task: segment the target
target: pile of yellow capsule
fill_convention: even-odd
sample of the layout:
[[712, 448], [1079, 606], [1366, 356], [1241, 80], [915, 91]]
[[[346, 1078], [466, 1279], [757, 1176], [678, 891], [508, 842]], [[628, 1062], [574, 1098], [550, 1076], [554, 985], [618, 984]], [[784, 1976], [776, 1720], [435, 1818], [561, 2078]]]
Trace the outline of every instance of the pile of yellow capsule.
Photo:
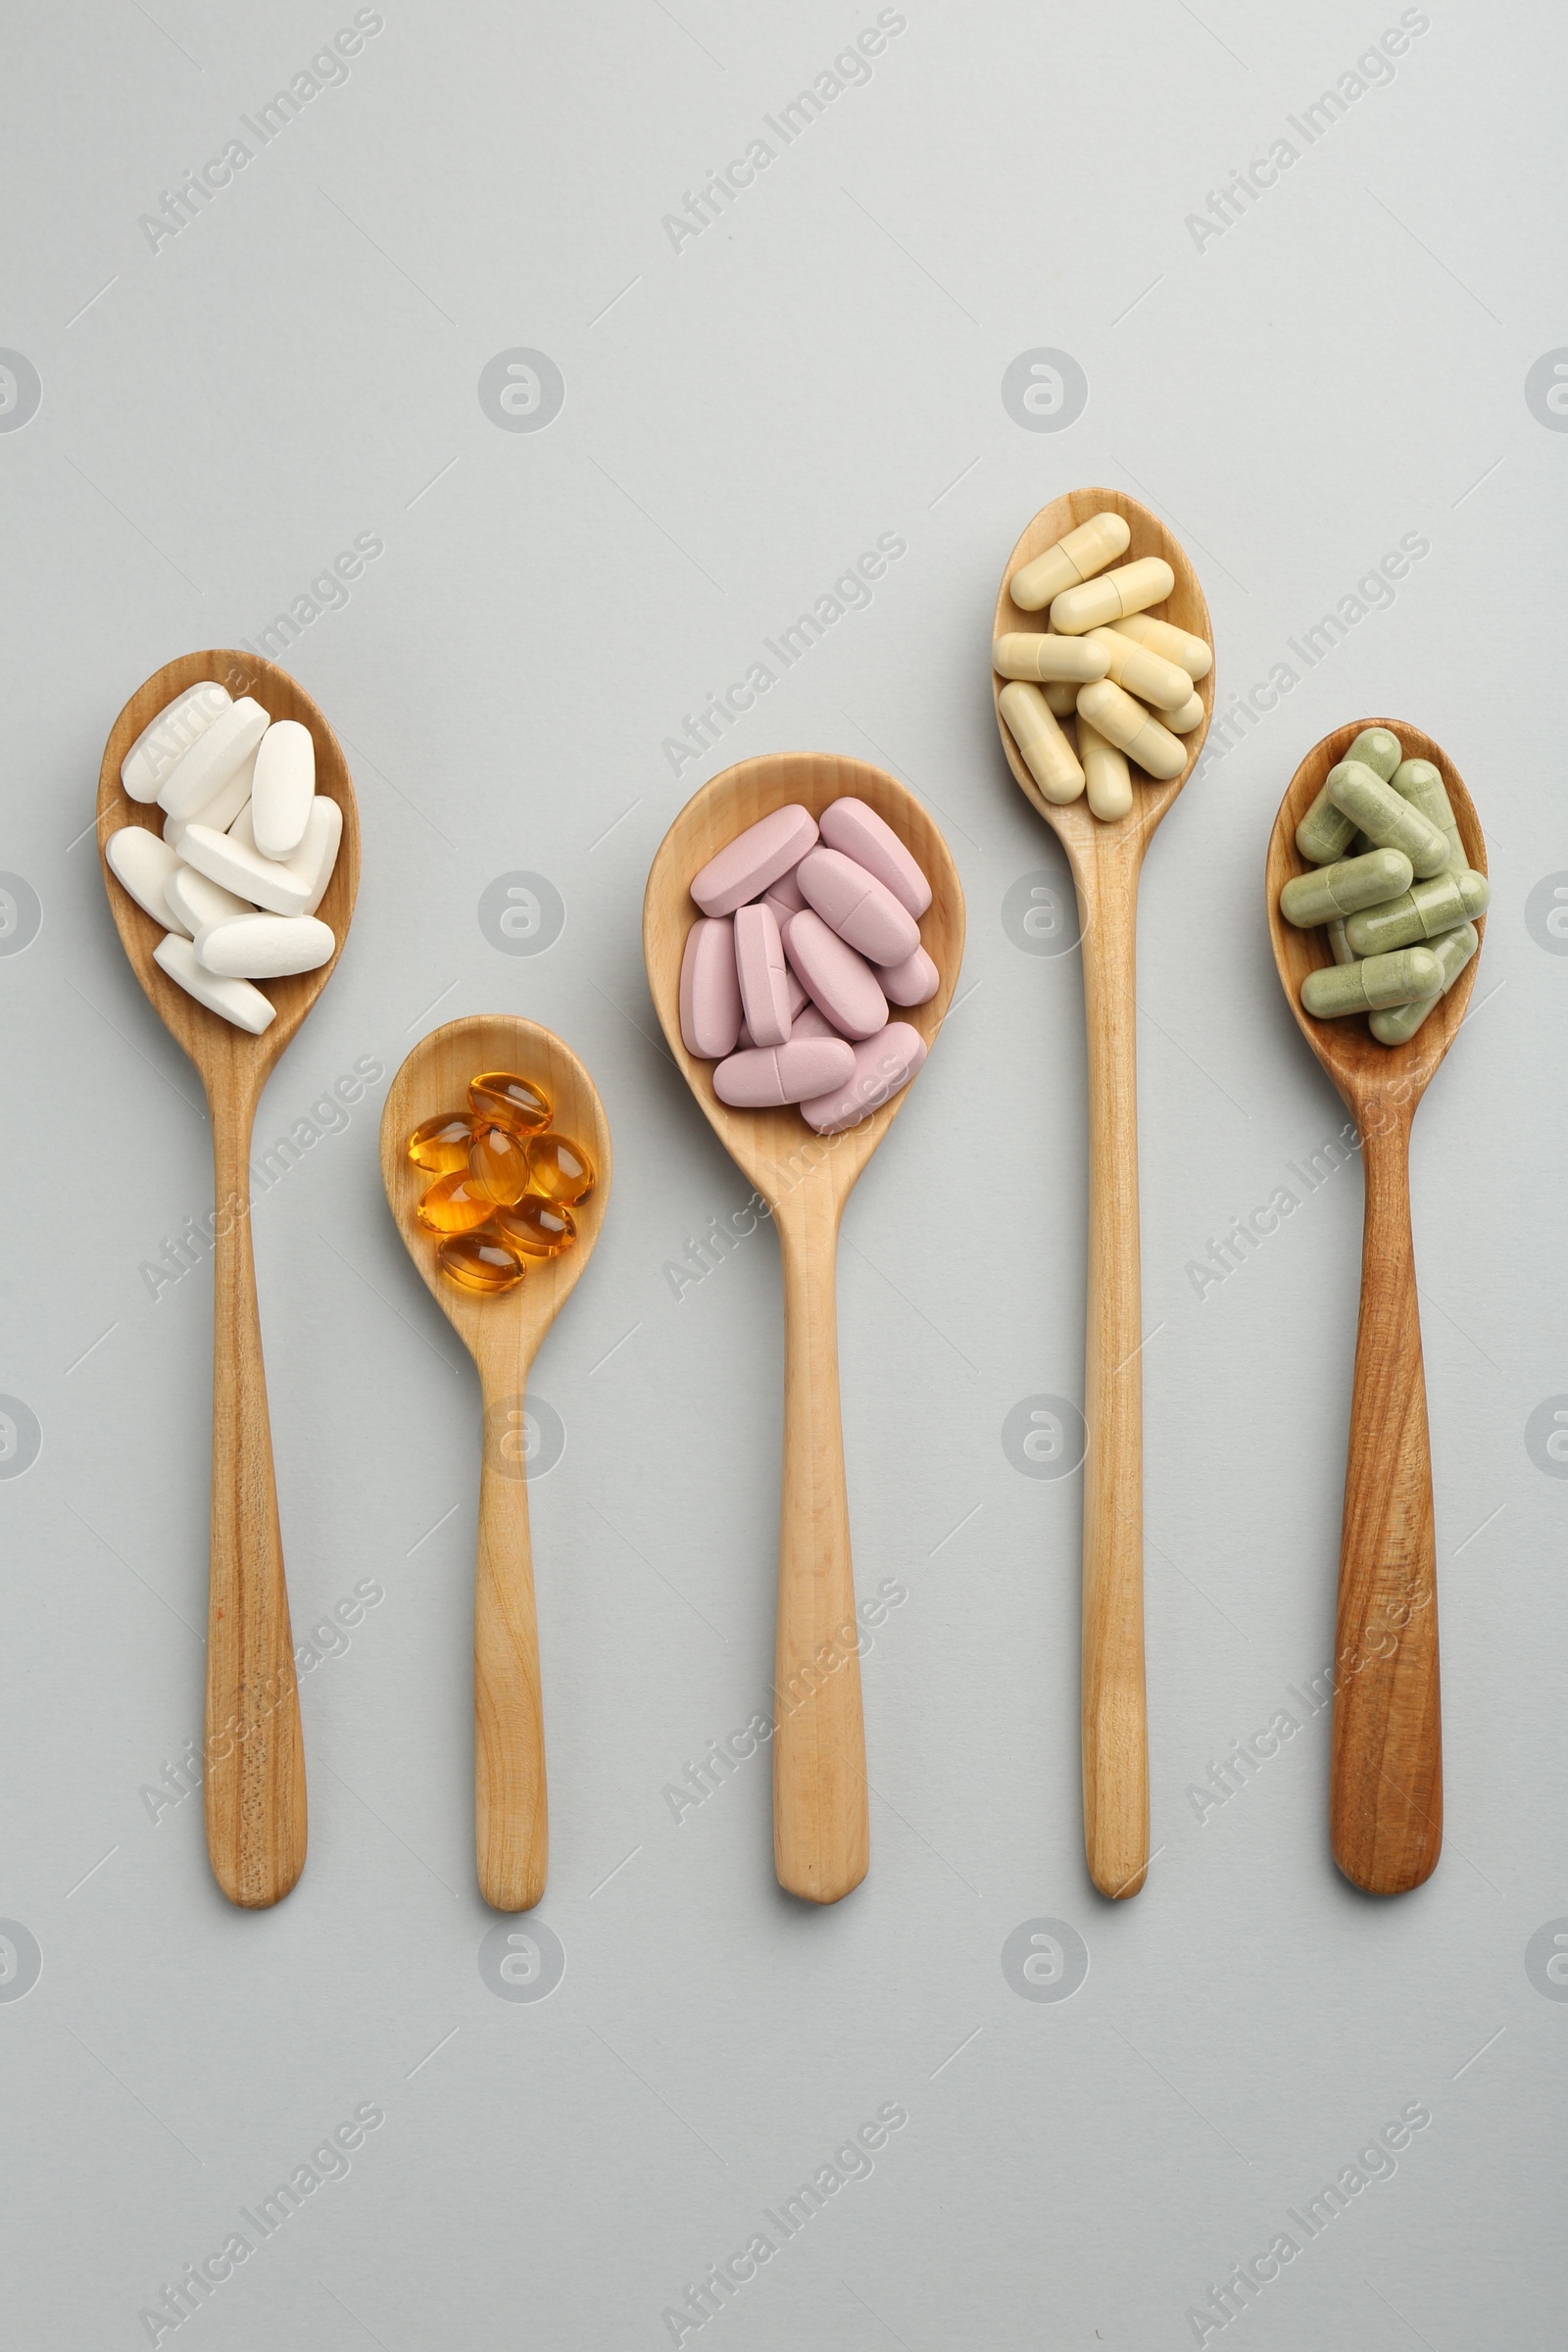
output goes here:
[[417, 1222], [440, 1241], [436, 1256], [442, 1272], [466, 1291], [488, 1297], [508, 1290], [523, 1280], [530, 1260], [550, 1259], [569, 1248], [577, 1236], [571, 1209], [590, 1195], [597, 1177], [588, 1153], [573, 1139], [551, 1130], [553, 1107], [548, 1096], [531, 1080], [506, 1071], [489, 1071], [469, 1081], [467, 1109], [425, 1120], [408, 1139], [410, 1162], [436, 1178], [417, 1204]]

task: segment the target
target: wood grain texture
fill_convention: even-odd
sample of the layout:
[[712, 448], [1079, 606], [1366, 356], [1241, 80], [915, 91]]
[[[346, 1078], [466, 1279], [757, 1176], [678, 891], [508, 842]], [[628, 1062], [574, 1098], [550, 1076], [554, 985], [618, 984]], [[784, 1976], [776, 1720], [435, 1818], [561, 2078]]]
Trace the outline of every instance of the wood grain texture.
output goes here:
[[[381, 1170], [389, 1205], [416, 1268], [478, 1367], [484, 1410], [474, 1604], [475, 1833], [477, 1878], [485, 1902], [504, 1913], [528, 1910], [542, 1898], [548, 1868], [547, 1782], [538, 1640], [524, 1456], [526, 1381], [539, 1346], [588, 1265], [603, 1223], [612, 1178], [611, 1135], [602, 1102], [585, 1067], [559, 1037], [528, 1019], [500, 1015], [456, 1019], [422, 1040], [404, 1061], [389, 1090], [380, 1128]], [[505, 1069], [539, 1082], [553, 1102], [555, 1130], [582, 1144], [598, 1177], [593, 1192], [571, 1211], [579, 1238], [556, 1258], [531, 1262], [522, 1284], [489, 1298], [464, 1291], [438, 1270], [437, 1240], [416, 1221], [416, 1203], [433, 1179], [407, 1158], [408, 1137], [423, 1120], [466, 1107], [468, 1082], [485, 1070]]]
[[318, 793], [337, 800], [344, 813], [337, 863], [318, 911], [337, 939], [333, 957], [318, 971], [263, 983], [278, 1013], [260, 1038], [235, 1028], [184, 994], [152, 959], [164, 929], [129, 898], [103, 861], [110, 906], [130, 963], [155, 1009], [201, 1075], [211, 1114], [216, 1187], [213, 1477], [204, 1796], [209, 1852], [216, 1881], [232, 1902], [266, 1908], [289, 1892], [304, 1866], [307, 1837], [304, 1758], [270, 1431], [250, 1227], [249, 1155], [256, 1106], [269, 1076], [336, 967], [352, 918], [359, 879], [360, 836], [356, 800], [342, 751], [319, 710], [288, 674], [263, 658], [226, 648], [181, 656], [146, 681], [120, 712], [105, 747], [96, 807], [99, 848], [121, 826], [136, 823], [161, 834], [164, 810], [128, 800], [119, 779], [122, 756], [149, 721], [188, 686], [209, 678], [259, 702], [272, 719], [298, 719], [315, 741]]
[[679, 972], [687, 933], [699, 914], [688, 888], [698, 869], [735, 835], [778, 807], [798, 801], [815, 815], [841, 796], [859, 797], [892, 824], [929, 877], [934, 901], [920, 924], [921, 939], [942, 976], [938, 994], [922, 1007], [894, 1009], [932, 1045], [953, 998], [962, 954], [965, 915], [957, 874], [941, 833], [918, 801], [884, 771], [855, 759], [785, 753], [743, 761], [704, 786], [675, 819], [653, 863], [645, 896], [643, 947], [651, 990], [669, 1048], [710, 1123], [771, 1211], [779, 1235], [785, 1308], [785, 1391], [773, 1746], [775, 1861], [780, 1886], [815, 1903], [836, 1902], [859, 1884], [868, 1867], [868, 1817], [860, 1685], [854, 1631], [855, 1598], [839, 1400], [836, 1327], [836, 1250], [845, 1202], [910, 1090], [838, 1137], [816, 1137], [794, 1107], [768, 1111], [734, 1109], [717, 1100], [710, 1064], [687, 1054], [679, 1026]]
[[1339, 1869], [1357, 1886], [1380, 1895], [1406, 1891], [1431, 1876], [1441, 1852], [1443, 1808], [1437, 1585], [1430, 1448], [1408, 1188], [1409, 1136], [1416, 1107], [1466, 1014], [1480, 959], [1478, 952], [1412, 1039], [1390, 1049], [1372, 1038], [1364, 1016], [1317, 1021], [1300, 1009], [1300, 984], [1310, 971], [1333, 960], [1325, 929], [1297, 930], [1278, 911], [1279, 891], [1294, 875], [1312, 870], [1294, 846], [1297, 825], [1358, 731], [1375, 725], [1395, 732], [1407, 759], [1426, 759], [1441, 770], [1470, 865], [1485, 873], [1485, 844], [1470, 796], [1441, 747], [1408, 721], [1377, 716], [1350, 722], [1324, 738], [1302, 760], [1281, 806], [1267, 852], [1267, 913], [1276, 962], [1298, 1025], [1354, 1117], [1361, 1139], [1365, 1196], [1362, 1274], [1340, 1560], [1331, 1772], [1330, 1840]]
[[[1138, 885], [1149, 842], [1188, 779], [1206, 737], [1218, 663], [1198, 683], [1205, 716], [1187, 738], [1188, 764], [1171, 782], [1135, 779], [1132, 809], [1111, 823], [1094, 817], [1085, 797], [1060, 806], [1044, 800], [998, 710], [1002, 746], [1019, 788], [1063, 843], [1077, 894], [1082, 938], [1089, 1092], [1089, 1198], [1086, 1332], [1082, 1660], [1082, 1749], [1086, 1856], [1096, 1888], [1113, 1900], [1133, 1896], [1144, 1885], [1149, 1855], [1148, 1749], [1143, 1599], [1141, 1293], [1136, 1082], [1136, 933]], [[1060, 496], [1034, 517], [1005, 562], [992, 634], [1046, 629], [1050, 612], [1024, 612], [1012, 604], [1006, 585], [1016, 570], [1093, 515], [1111, 510], [1126, 518], [1132, 539], [1112, 569], [1146, 557], [1163, 557], [1175, 573], [1173, 593], [1151, 613], [1212, 643], [1211, 621], [1195, 571], [1179, 543], [1141, 502], [1105, 488], [1088, 488]], [[993, 672], [994, 697], [1004, 682]]]

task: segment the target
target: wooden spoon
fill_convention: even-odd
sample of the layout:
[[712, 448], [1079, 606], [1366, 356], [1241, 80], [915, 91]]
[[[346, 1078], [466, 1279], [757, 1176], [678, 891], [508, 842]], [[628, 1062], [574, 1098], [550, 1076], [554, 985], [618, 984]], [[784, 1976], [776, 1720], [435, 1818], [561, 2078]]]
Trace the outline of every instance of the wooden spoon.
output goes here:
[[[1187, 738], [1188, 764], [1172, 782], [1135, 781], [1132, 811], [1111, 823], [1095, 818], [1085, 797], [1061, 806], [1045, 801], [998, 711], [1003, 747], [1019, 788], [1063, 843], [1078, 896], [1087, 1026], [1090, 1169], [1085, 1372], [1086, 1452], [1083, 1551], [1082, 1744], [1086, 1852], [1093, 1884], [1110, 1898], [1134, 1896], [1144, 1885], [1149, 1853], [1148, 1754], [1143, 1612], [1141, 1315], [1137, 1148], [1135, 947], [1139, 874], [1149, 842], [1189, 777], [1206, 736], [1215, 689], [1213, 667], [1199, 685], [1205, 717]], [[1016, 570], [1096, 514], [1114, 511], [1130, 524], [1131, 541], [1116, 566], [1147, 557], [1163, 557], [1175, 575], [1174, 593], [1152, 614], [1212, 642], [1207, 607], [1186, 553], [1152, 512], [1133, 499], [1105, 488], [1065, 493], [1037, 514], [1006, 559], [992, 634], [1046, 628], [1048, 612], [1025, 612], [1012, 604], [1006, 585]]]
[[[601, 1100], [583, 1064], [556, 1035], [526, 1018], [501, 1015], [467, 1017], [445, 1025], [422, 1040], [405, 1059], [389, 1090], [380, 1129], [381, 1173], [392, 1213], [418, 1273], [477, 1364], [484, 1411], [474, 1606], [475, 1819], [477, 1877], [485, 1902], [506, 1913], [531, 1909], [543, 1896], [548, 1865], [548, 1814], [539, 1656], [525, 1466], [527, 1453], [525, 1396], [529, 1370], [541, 1343], [586, 1267], [599, 1236], [612, 1179], [611, 1136]], [[553, 1129], [580, 1143], [597, 1171], [594, 1190], [571, 1210], [578, 1239], [557, 1257], [531, 1262], [523, 1283], [488, 1298], [466, 1292], [438, 1269], [436, 1238], [416, 1221], [417, 1202], [434, 1179], [408, 1159], [408, 1136], [426, 1119], [466, 1108], [468, 1082], [482, 1072], [500, 1069], [537, 1081], [553, 1103]]]
[[1436, 1558], [1429, 1436], [1408, 1188], [1409, 1134], [1416, 1107], [1466, 1015], [1480, 951], [1411, 1039], [1391, 1049], [1376, 1042], [1363, 1016], [1316, 1021], [1301, 1010], [1298, 992], [1307, 973], [1334, 960], [1325, 929], [1297, 930], [1278, 911], [1279, 891], [1293, 875], [1311, 870], [1295, 848], [1295, 828], [1362, 727], [1387, 727], [1398, 737], [1405, 758], [1429, 760], [1441, 771], [1470, 866], [1486, 872], [1484, 840], [1469, 794], [1439, 745], [1406, 721], [1379, 717], [1351, 722], [1322, 739], [1300, 763], [1281, 805], [1266, 858], [1268, 920], [1277, 967], [1298, 1027], [1351, 1112], [1360, 1134], [1365, 1190], [1362, 1273], [1341, 1546], [1331, 1769], [1331, 1843], [1340, 1871], [1369, 1893], [1398, 1893], [1418, 1886], [1434, 1871], [1441, 1850], [1443, 1810]]
[[211, 1117], [216, 1179], [214, 1414], [210, 1589], [205, 1729], [205, 1814], [211, 1868], [225, 1896], [245, 1908], [273, 1905], [294, 1886], [306, 1858], [307, 1823], [303, 1747], [273, 1469], [250, 1230], [249, 1153], [256, 1107], [267, 1079], [337, 966], [356, 902], [360, 859], [359, 819], [350, 775], [337, 740], [317, 706], [292, 678], [267, 659], [231, 650], [207, 650], [173, 661], [144, 683], [120, 712], [106, 745], [98, 794], [98, 844], [127, 823], [162, 832], [164, 810], [129, 800], [120, 781], [120, 764], [133, 741], [159, 710], [188, 687], [209, 678], [259, 702], [272, 720], [296, 719], [309, 728], [316, 748], [316, 791], [340, 803], [344, 827], [335, 868], [318, 910], [338, 942], [332, 958], [318, 970], [265, 983], [277, 1016], [259, 1037], [236, 1028], [188, 997], [152, 959], [163, 931], [104, 867], [110, 906], [128, 958], [152, 1004], [203, 1079]]
[[817, 1137], [793, 1106], [769, 1111], [731, 1108], [716, 1098], [711, 1064], [690, 1056], [679, 1034], [679, 980], [685, 938], [698, 913], [688, 886], [701, 867], [737, 834], [783, 804], [801, 803], [815, 816], [841, 796], [858, 796], [889, 822], [924, 869], [935, 895], [919, 930], [942, 977], [937, 996], [920, 1007], [894, 1011], [932, 1044], [951, 1001], [963, 950], [962, 891], [946, 843], [919, 801], [884, 771], [858, 760], [827, 755], [783, 754], [744, 761], [704, 785], [675, 819], [653, 862], [644, 900], [644, 948], [651, 992], [672, 1054], [714, 1131], [771, 1211], [779, 1236], [785, 1308], [785, 1394], [773, 1740], [775, 1858], [778, 1883], [789, 1892], [817, 1903], [837, 1902], [862, 1881], [868, 1865], [868, 1811], [858, 1660], [853, 1632], [856, 1611], [840, 1414], [836, 1329], [836, 1249], [845, 1201], [907, 1096], [907, 1088], [857, 1126], [834, 1137]]

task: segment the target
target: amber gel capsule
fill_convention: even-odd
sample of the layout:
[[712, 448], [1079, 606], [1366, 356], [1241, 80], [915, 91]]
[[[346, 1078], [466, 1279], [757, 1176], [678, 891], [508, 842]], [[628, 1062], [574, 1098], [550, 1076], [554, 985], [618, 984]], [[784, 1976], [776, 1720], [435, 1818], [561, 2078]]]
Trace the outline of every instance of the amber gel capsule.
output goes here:
[[416, 1207], [416, 1220], [428, 1231], [437, 1235], [450, 1236], [472, 1232], [487, 1221], [496, 1205], [494, 1201], [478, 1192], [466, 1170], [460, 1170], [443, 1176], [424, 1193]]
[[513, 1205], [498, 1207], [493, 1220], [495, 1232], [514, 1250], [531, 1257], [550, 1258], [568, 1248], [576, 1238], [576, 1225], [567, 1208], [534, 1194], [527, 1194]]
[[[1368, 1025], [1378, 1042], [1390, 1046], [1407, 1041], [1418, 1029], [1440, 1000], [1434, 997], [1373, 1013]], [[1431, 950], [1443, 970], [1443, 996], [1446, 994], [1479, 947], [1479, 936], [1473, 924], [1467, 923], [1433, 941]]]
[[1428, 948], [1410, 948], [1342, 966], [1332, 965], [1315, 969], [1304, 978], [1301, 990], [1301, 1006], [1317, 1018], [1332, 1018], [1439, 996], [1443, 987], [1442, 967], [1435, 954]]
[[1457, 872], [1450, 868], [1417, 883], [1387, 903], [1371, 905], [1352, 915], [1347, 926], [1349, 943], [1358, 956], [1382, 954], [1412, 943], [1430, 941], [1468, 922], [1470, 918], [1485, 911], [1491, 899], [1487, 877], [1466, 867]]
[[489, 1233], [471, 1233], [453, 1236], [442, 1242], [436, 1257], [442, 1272], [466, 1290], [478, 1295], [490, 1296], [510, 1289], [523, 1279], [526, 1269], [512, 1250]]
[[473, 1108], [483, 1116], [502, 1120], [514, 1128], [531, 1131], [548, 1127], [552, 1114], [552, 1103], [542, 1090], [527, 1079], [507, 1072], [495, 1071], [481, 1074], [469, 1082], [468, 1095]]
[[564, 1135], [553, 1133], [531, 1138], [528, 1148], [529, 1179], [530, 1190], [555, 1203], [573, 1204], [583, 1200], [592, 1190], [596, 1180], [592, 1163], [580, 1147]]
[[[1396, 850], [1379, 850], [1294, 878], [1285, 884], [1280, 894], [1280, 910], [1292, 924], [1301, 928], [1312, 927], [1393, 900], [1409, 890], [1413, 872], [1408, 858]], [[1419, 929], [1410, 937], [1421, 938]]]
[[514, 1128], [490, 1123], [478, 1124], [468, 1153], [468, 1175], [471, 1192], [493, 1203], [510, 1204], [519, 1200], [529, 1184], [528, 1141]]
[[467, 1167], [470, 1145], [478, 1123], [470, 1114], [442, 1114], [420, 1124], [408, 1139], [408, 1155], [414, 1165], [432, 1174], [446, 1174]]
[[1377, 847], [1399, 849], [1409, 858], [1415, 876], [1424, 879], [1439, 873], [1446, 866], [1449, 853], [1446, 838], [1415, 808], [1364, 763], [1347, 760], [1332, 768], [1324, 786], [1334, 807], [1360, 828]]

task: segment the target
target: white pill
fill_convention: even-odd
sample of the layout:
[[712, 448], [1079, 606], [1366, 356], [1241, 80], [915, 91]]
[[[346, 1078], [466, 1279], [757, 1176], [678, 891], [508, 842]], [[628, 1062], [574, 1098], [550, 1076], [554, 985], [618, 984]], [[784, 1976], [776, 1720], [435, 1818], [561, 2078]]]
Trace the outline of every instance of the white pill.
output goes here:
[[201, 822], [219, 831], [229, 830], [250, 798], [256, 752], [250, 756], [210, 800], [188, 817], [165, 816], [162, 836], [176, 852], [185, 828], [190, 822]]
[[[301, 846], [286, 863], [263, 860], [274, 874], [281, 871], [305, 886], [308, 900], [300, 912], [315, 914], [330, 879], [341, 840], [342, 812], [339, 804], [327, 796], [316, 796]], [[229, 829], [227, 838], [253, 857], [258, 856], [249, 808], [242, 810]]]
[[195, 1000], [229, 1022], [254, 1034], [261, 1034], [275, 1017], [275, 1008], [267, 997], [245, 980], [220, 977], [206, 970], [198, 961], [190, 941], [171, 933], [155, 948], [154, 958], [167, 975]]
[[155, 921], [167, 928], [189, 933], [190, 928], [167, 897], [168, 884], [179, 865], [173, 852], [156, 833], [140, 825], [130, 825], [117, 830], [105, 843], [105, 855], [112, 871], [128, 894]]
[[258, 906], [278, 914], [299, 915], [307, 911], [308, 886], [293, 875], [289, 865], [266, 859], [252, 847], [229, 835], [195, 822], [189, 823], [179, 846], [178, 857], [208, 878]]
[[289, 858], [301, 844], [315, 792], [315, 752], [310, 730], [298, 721], [284, 720], [270, 724], [257, 749], [251, 796], [255, 845], [266, 856], [280, 859]]
[[194, 938], [205, 926], [255, 912], [254, 906], [197, 871], [178, 858], [165, 889], [166, 902], [178, 920], [175, 927], [182, 927]]
[[122, 761], [121, 781], [129, 799], [145, 804], [156, 801], [161, 783], [174, 763], [230, 702], [228, 691], [210, 679], [193, 685], [164, 708], [140, 733]]
[[245, 697], [223, 709], [164, 776], [156, 798], [168, 814], [192, 818], [248, 760], [269, 726], [269, 715], [253, 698]]
[[336, 943], [330, 927], [313, 916], [290, 917], [245, 910], [203, 927], [194, 938], [195, 955], [207, 971], [232, 978], [273, 978], [314, 971], [330, 959]]

